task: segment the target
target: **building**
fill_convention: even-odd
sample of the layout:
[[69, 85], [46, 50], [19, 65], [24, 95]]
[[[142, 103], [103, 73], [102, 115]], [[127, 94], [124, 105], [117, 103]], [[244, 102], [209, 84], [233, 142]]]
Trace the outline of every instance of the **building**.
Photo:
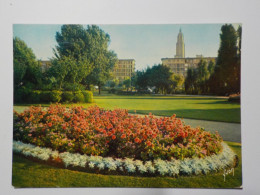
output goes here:
[[162, 65], [168, 66], [171, 70], [172, 72], [176, 74], [180, 74], [186, 77], [188, 68], [197, 68], [199, 63], [201, 60], [202, 59], [206, 61], [208, 63], [211, 61], [216, 62], [216, 57], [204, 57], [201, 55], [196, 55], [196, 57], [186, 57], [185, 59], [185, 51], [184, 36], [180, 29], [179, 33], [177, 37], [176, 49], [176, 53], [175, 58], [163, 58], [161, 59], [162, 63]]
[[39, 62], [40, 63], [42, 72], [44, 72], [48, 69], [49, 69], [51, 65], [51, 61], [47, 60], [42, 61], [41, 59]]
[[132, 76], [135, 71], [135, 60], [133, 59], [119, 59], [116, 65], [115, 64], [114, 72], [113, 70], [115, 78], [119, 80], [120, 83], [129, 78], [131, 79]]
[[181, 33], [181, 28], [180, 30], [177, 38], [176, 49], [176, 53], [175, 58], [185, 58], [185, 51], [184, 36], [182, 32]]

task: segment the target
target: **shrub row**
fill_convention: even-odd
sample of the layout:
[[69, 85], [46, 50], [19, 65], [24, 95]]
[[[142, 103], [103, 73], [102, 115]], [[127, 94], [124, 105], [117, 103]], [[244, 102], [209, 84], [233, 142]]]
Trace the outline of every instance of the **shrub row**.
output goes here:
[[41, 103], [60, 102], [64, 102], [68, 103], [72, 102], [76, 103], [77, 102], [81, 102], [92, 103], [93, 101], [93, 93], [90, 91], [85, 91], [87, 90], [81, 91], [64, 91], [54, 90], [50, 91], [32, 90], [20, 90], [18, 94], [15, 94], [15, 99], [14, 97], [15, 103], [21, 102], [19, 103]]

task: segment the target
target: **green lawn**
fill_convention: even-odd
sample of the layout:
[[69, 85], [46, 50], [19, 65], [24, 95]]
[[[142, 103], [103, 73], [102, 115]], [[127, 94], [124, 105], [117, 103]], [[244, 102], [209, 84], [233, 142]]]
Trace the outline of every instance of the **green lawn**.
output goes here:
[[[134, 113], [147, 114], [150, 112], [156, 115], [166, 116], [170, 116], [175, 113], [178, 117], [182, 118], [202, 119], [207, 120], [229, 122], [240, 123], [240, 104], [236, 103], [231, 103], [226, 100], [228, 99], [214, 98], [205, 97], [175, 96], [149, 96], [151, 95], [143, 96], [128, 96], [106, 95], [101, 96], [94, 96], [95, 103], [91, 104], [78, 104], [87, 107], [96, 104], [107, 109], [122, 108], [128, 109], [130, 113]], [[14, 110], [21, 111], [29, 105], [15, 105]]]
[[213, 174], [197, 176], [182, 176], [177, 178], [165, 177], [140, 177], [126, 176], [104, 175], [76, 171], [54, 167], [30, 161], [16, 155], [13, 156], [13, 162], [12, 183], [14, 187], [164, 187], [183, 188], [187, 187], [192, 188], [239, 188], [242, 184], [241, 146], [239, 143], [227, 142], [231, 148], [235, 151], [239, 158], [239, 166], [235, 170], [235, 175], [227, 175], [224, 183], [223, 171]]

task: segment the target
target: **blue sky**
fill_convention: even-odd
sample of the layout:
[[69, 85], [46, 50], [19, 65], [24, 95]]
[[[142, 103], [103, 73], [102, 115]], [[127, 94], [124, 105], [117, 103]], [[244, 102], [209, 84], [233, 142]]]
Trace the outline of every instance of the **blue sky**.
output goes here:
[[[161, 63], [161, 58], [174, 57], [176, 50], [176, 42], [180, 27], [184, 35], [185, 49], [185, 53], [186, 57], [194, 57], [198, 54], [201, 54], [206, 57], [216, 57], [219, 46], [219, 35], [222, 24], [163, 24], [159, 25], [97, 25], [110, 35], [111, 41], [109, 49], [114, 50], [116, 52], [119, 59], [136, 59], [136, 69], [140, 70], [155, 64]], [[55, 33], [60, 30], [62, 25], [32, 24], [14, 24], [13, 27], [14, 36], [16, 36], [23, 40], [33, 51], [38, 59], [46, 60], [54, 56], [52, 49], [56, 46]], [[238, 24], [234, 24], [235, 28], [237, 28]]]

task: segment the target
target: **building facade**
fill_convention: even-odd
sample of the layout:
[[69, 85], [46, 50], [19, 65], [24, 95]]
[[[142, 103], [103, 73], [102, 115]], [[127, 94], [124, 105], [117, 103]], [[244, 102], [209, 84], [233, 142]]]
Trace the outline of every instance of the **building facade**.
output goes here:
[[114, 77], [119, 80], [120, 83], [127, 79], [132, 77], [135, 71], [135, 60], [133, 59], [119, 59], [117, 63], [114, 68]]
[[195, 57], [186, 57], [185, 59], [185, 51], [184, 36], [180, 29], [178, 36], [177, 35], [176, 52], [175, 58], [163, 58], [161, 59], [162, 63], [162, 65], [168, 66], [171, 70], [172, 72], [176, 74], [180, 74], [184, 76], [185, 77], [187, 76], [187, 72], [189, 68], [197, 68], [199, 63], [202, 59], [205, 60], [208, 65], [210, 61], [216, 62], [216, 57], [203, 57], [202, 55], [198, 55]]
[[47, 60], [42, 61], [44, 60], [40, 60], [39, 63], [40, 63], [42, 72], [43, 72], [47, 71], [50, 67], [51, 65], [51, 61]]
[[187, 75], [188, 68], [197, 68], [199, 63], [202, 59], [205, 60], [208, 65], [210, 61], [216, 62], [216, 58], [214, 57], [204, 57], [200, 55], [193, 58], [189, 58], [191, 57], [185, 58], [163, 58], [161, 59], [162, 63], [162, 65], [168, 66], [171, 70], [172, 72], [176, 74], [180, 74], [186, 77]]

